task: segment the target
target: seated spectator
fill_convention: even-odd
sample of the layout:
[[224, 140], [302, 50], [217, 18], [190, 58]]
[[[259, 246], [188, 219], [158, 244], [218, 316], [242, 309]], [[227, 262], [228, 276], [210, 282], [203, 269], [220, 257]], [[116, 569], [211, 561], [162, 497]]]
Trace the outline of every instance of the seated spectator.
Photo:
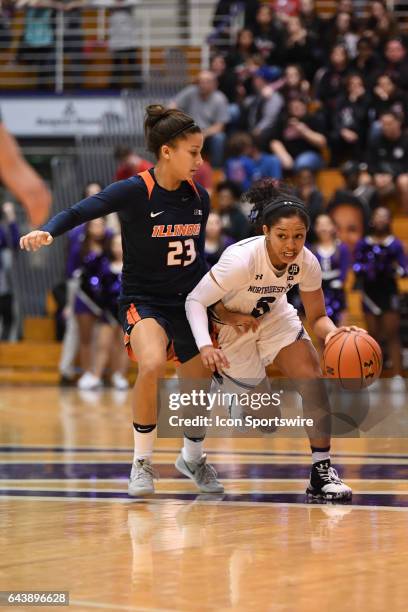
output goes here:
[[366, 91], [362, 77], [357, 74], [350, 74], [346, 79], [345, 86], [346, 92], [338, 98], [333, 117], [333, 128], [330, 139], [332, 155], [331, 163], [337, 166], [344, 158], [361, 159], [365, 148], [366, 135], [368, 124], [368, 114], [370, 102], [370, 97]]
[[300, 0], [299, 7], [299, 17], [304, 28], [306, 29], [314, 47], [318, 46], [321, 49], [324, 30], [326, 25], [325, 20], [320, 17], [316, 10], [315, 4], [315, 0]]
[[302, 169], [307, 168], [317, 172], [323, 165], [322, 150], [326, 147], [327, 141], [324, 132], [324, 123], [318, 113], [308, 114], [306, 101], [301, 98], [289, 100], [287, 116], [278, 122], [277, 127], [269, 133], [270, 149], [280, 160], [285, 170], [297, 172]]
[[56, 4], [51, 2], [36, 2], [32, 0], [20, 0], [17, 8], [24, 8], [24, 17], [23, 32], [19, 42], [18, 57], [19, 61], [31, 67], [38, 67], [38, 78], [37, 87], [40, 89], [54, 89], [55, 81], [55, 36]]
[[[214, 29], [209, 38], [209, 42], [220, 50], [229, 49], [231, 37], [231, 27], [234, 18], [242, 9], [242, 3], [235, 0], [218, 0], [215, 8], [212, 25]], [[244, 4], [244, 28], [252, 28], [255, 23], [255, 16], [260, 4], [260, 0], [246, 0]]]
[[208, 153], [204, 147], [201, 154], [203, 162], [196, 172], [194, 176], [194, 180], [204, 187], [207, 191], [210, 197], [211, 197], [213, 186], [213, 177], [214, 173], [211, 165], [208, 160]]
[[387, 41], [392, 37], [398, 35], [398, 24], [392, 12], [387, 9], [386, 3], [381, 0], [373, 0], [367, 4], [367, 7], [369, 14], [365, 24], [365, 30], [372, 40], [376, 47], [382, 52]]
[[228, 54], [225, 59], [228, 68], [237, 69], [237, 70], [244, 65], [247, 60], [258, 52], [258, 50], [254, 40], [254, 33], [249, 29], [243, 29], [238, 32], [235, 45]]
[[242, 105], [241, 113], [243, 121], [243, 128], [251, 132], [253, 136], [262, 137], [266, 129], [272, 129], [274, 126], [284, 105], [284, 100], [281, 94], [270, 85], [280, 77], [281, 73], [280, 68], [263, 66], [254, 73], [252, 80], [253, 95], [246, 97]]
[[114, 181], [124, 180], [153, 167], [153, 164], [149, 161], [140, 157], [131, 147], [125, 146], [119, 146], [115, 149], [114, 156], [118, 164], [114, 177]]
[[225, 133], [224, 129], [229, 120], [228, 101], [224, 94], [217, 89], [217, 81], [214, 73], [207, 71], [202, 71], [199, 75], [197, 85], [192, 85], [188, 86], [181, 91], [171, 103], [171, 107], [180, 109], [193, 117], [202, 130], [205, 141], [209, 151], [210, 161], [215, 168], [221, 168], [224, 157]]
[[369, 145], [366, 156], [369, 172], [373, 177], [375, 186], [378, 190], [380, 196], [388, 196], [394, 192], [396, 187], [398, 192], [402, 209], [405, 214], [408, 214], [408, 135], [402, 131], [402, 124], [400, 118], [395, 114], [390, 111], [380, 116], [381, 132]]
[[385, 54], [385, 65], [384, 72], [390, 76], [395, 82], [398, 87], [405, 91], [408, 91], [408, 59], [407, 50], [401, 38], [394, 38], [386, 42], [384, 56]]
[[14, 204], [10, 202], [5, 202], [0, 209], [0, 314], [0, 341], [11, 341], [13, 338], [14, 310], [13, 305], [13, 284], [12, 280], [13, 276], [12, 265], [12, 251], [17, 252], [19, 247], [19, 231], [16, 219]]
[[306, 204], [311, 221], [311, 226], [307, 235], [308, 242], [312, 242], [314, 239], [313, 227], [316, 219], [324, 210], [324, 199], [316, 184], [315, 175], [311, 170], [305, 168], [297, 172], [295, 178], [296, 189], [295, 190], [296, 195]]
[[314, 60], [314, 49], [313, 45], [316, 41], [310, 38], [306, 29], [298, 16], [293, 16], [288, 19], [287, 26], [287, 35], [285, 38], [285, 43], [282, 51], [284, 64], [301, 64], [307, 78], [309, 79], [313, 78], [316, 68]]
[[329, 65], [317, 73], [315, 86], [316, 92], [316, 98], [321, 101], [325, 108], [327, 113], [330, 114], [334, 108], [338, 97], [344, 91], [344, 82], [349, 70], [349, 60], [347, 52], [343, 45], [335, 45], [330, 52]]
[[338, 194], [330, 201], [327, 208], [327, 212], [332, 219], [336, 227], [337, 235], [340, 241], [346, 244], [350, 251], [353, 252], [355, 247], [358, 242], [365, 234], [368, 224], [368, 218], [366, 209], [362, 204], [358, 197], [346, 194]]
[[264, 63], [272, 65], [280, 65], [282, 58], [282, 50], [284, 45], [285, 31], [281, 21], [275, 15], [272, 6], [268, 4], [261, 4], [258, 9], [256, 15], [255, 23], [253, 30], [256, 46], [263, 59]]
[[382, 60], [375, 50], [372, 42], [369, 37], [361, 37], [357, 43], [357, 54], [350, 64], [350, 70], [354, 73], [360, 74], [364, 80], [367, 87], [371, 88], [375, 79], [382, 67]]
[[239, 81], [237, 75], [234, 71], [227, 69], [227, 63], [225, 57], [220, 54], [215, 54], [211, 60], [211, 70], [217, 78], [219, 91], [223, 93], [229, 101], [230, 105], [236, 103], [239, 96], [239, 89], [238, 91]]
[[357, 46], [358, 36], [354, 30], [353, 25], [352, 17], [349, 12], [342, 11], [338, 11], [332, 26], [328, 33], [326, 43], [326, 48], [329, 49], [336, 45], [343, 45], [347, 52], [349, 58], [354, 58], [357, 53]]
[[206, 227], [205, 236], [205, 258], [210, 268], [217, 263], [224, 250], [235, 242], [232, 238], [225, 235], [222, 230], [222, 223], [220, 215], [213, 210], [209, 215]]
[[357, 198], [361, 203], [365, 210], [367, 216], [371, 216], [371, 211], [379, 205], [379, 200], [377, 190], [373, 185], [370, 177], [367, 172], [367, 165], [361, 162], [349, 160], [342, 165], [340, 169], [345, 182], [344, 187], [336, 190], [333, 197], [338, 201], [346, 201], [351, 198]]
[[231, 137], [228, 143], [228, 148], [229, 154], [226, 161], [225, 170], [227, 179], [232, 181], [238, 185], [243, 191], [248, 189], [253, 181], [268, 177], [279, 179], [282, 177], [282, 170], [280, 162], [276, 156], [262, 152], [258, 145], [257, 139], [247, 133], [239, 132]]
[[218, 184], [216, 191], [218, 199], [218, 210], [221, 219], [223, 231], [226, 235], [230, 237], [235, 241], [239, 241], [250, 236], [251, 227], [249, 221], [241, 211], [238, 202], [242, 192], [236, 184], [230, 181], [225, 181]]
[[393, 79], [387, 74], [380, 74], [376, 80], [375, 86], [373, 92], [372, 101], [370, 111], [370, 120], [375, 122], [376, 126], [378, 127], [377, 132], [380, 130], [379, 121], [379, 117], [386, 112], [391, 112], [397, 115], [401, 120], [404, 127], [408, 124], [408, 98], [407, 94], [397, 87]]
[[301, 97], [309, 100], [310, 96], [310, 83], [305, 79], [303, 70], [300, 65], [289, 65], [285, 67], [283, 85], [279, 90], [287, 103], [289, 99]]

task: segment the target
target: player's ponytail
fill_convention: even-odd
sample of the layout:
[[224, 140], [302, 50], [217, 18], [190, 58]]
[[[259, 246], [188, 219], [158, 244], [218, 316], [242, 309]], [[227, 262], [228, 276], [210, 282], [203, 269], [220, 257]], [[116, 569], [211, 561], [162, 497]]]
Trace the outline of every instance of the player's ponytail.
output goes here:
[[201, 133], [201, 129], [190, 116], [178, 109], [167, 109], [163, 106], [158, 104], [148, 105], [146, 109], [144, 128], [146, 141], [148, 150], [154, 153], [159, 159], [161, 147], [165, 144], [173, 145], [177, 139], [185, 138], [188, 134]]
[[304, 223], [308, 230], [310, 226], [310, 218], [306, 207], [295, 194], [291, 187], [281, 183], [277, 179], [266, 178], [255, 182], [247, 192], [242, 196], [244, 201], [253, 205], [249, 216], [250, 222], [254, 224], [260, 230], [263, 224], [270, 228], [277, 223], [280, 218], [288, 218], [294, 216], [298, 216]]

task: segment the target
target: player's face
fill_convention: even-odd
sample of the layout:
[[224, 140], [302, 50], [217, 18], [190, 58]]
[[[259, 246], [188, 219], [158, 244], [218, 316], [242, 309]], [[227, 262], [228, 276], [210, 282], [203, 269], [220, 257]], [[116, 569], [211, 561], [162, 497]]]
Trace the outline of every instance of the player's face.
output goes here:
[[273, 265], [278, 266], [287, 265], [293, 262], [304, 246], [305, 242], [307, 229], [303, 221], [297, 216], [286, 218], [281, 218], [270, 229], [264, 224], [263, 229], [266, 239], [269, 256]]
[[185, 138], [181, 138], [177, 140], [174, 146], [168, 148], [169, 159], [173, 173], [180, 181], [185, 180], [192, 179], [194, 175], [202, 164], [203, 162], [201, 155], [201, 151], [203, 146], [203, 135], [199, 133], [189, 135]]

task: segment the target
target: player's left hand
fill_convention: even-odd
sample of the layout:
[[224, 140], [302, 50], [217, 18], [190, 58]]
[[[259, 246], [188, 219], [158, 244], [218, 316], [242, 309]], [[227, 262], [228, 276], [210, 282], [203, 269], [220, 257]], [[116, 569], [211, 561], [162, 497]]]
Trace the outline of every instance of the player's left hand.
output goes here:
[[355, 326], [342, 326], [333, 330], [326, 335], [325, 342], [325, 346], [329, 341], [329, 340], [340, 332], [348, 332], [353, 331], [357, 332], [368, 333], [365, 329]]

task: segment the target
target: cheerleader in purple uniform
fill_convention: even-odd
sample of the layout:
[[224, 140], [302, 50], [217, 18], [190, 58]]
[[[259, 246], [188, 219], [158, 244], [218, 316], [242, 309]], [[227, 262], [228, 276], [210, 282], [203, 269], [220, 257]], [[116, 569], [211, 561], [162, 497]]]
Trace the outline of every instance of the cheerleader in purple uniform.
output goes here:
[[350, 265], [350, 254], [347, 246], [336, 238], [336, 232], [334, 224], [330, 217], [325, 214], [321, 214], [316, 219], [314, 226], [314, 231], [316, 236], [316, 240], [312, 246], [311, 249], [319, 261], [322, 271], [322, 286], [324, 295], [327, 314], [334, 322], [338, 326], [344, 325], [346, 306], [346, 301], [344, 289], [344, 284]]
[[99, 308], [99, 318], [100, 324], [97, 331], [94, 363], [91, 374], [94, 378], [94, 384], [92, 388], [96, 388], [102, 385], [102, 376], [107, 365], [111, 360], [113, 373], [111, 378], [113, 386], [120, 390], [128, 389], [128, 382], [126, 376], [128, 365], [127, 353], [123, 351], [123, 338], [118, 317], [118, 301], [121, 289], [122, 261], [123, 254], [121, 236], [117, 234], [110, 238], [107, 251], [102, 257], [95, 258], [86, 269], [86, 284], [92, 288], [90, 293], [96, 315]]
[[356, 244], [353, 268], [362, 292], [362, 304], [367, 324], [368, 332], [379, 342], [383, 337], [387, 345], [389, 356], [392, 362], [393, 384], [392, 388], [396, 390], [403, 390], [405, 386], [402, 376], [402, 356], [400, 336], [400, 324], [399, 299], [397, 277], [408, 275], [408, 265], [402, 243], [391, 234], [391, 215], [388, 209], [384, 207], [378, 207], [373, 213], [370, 224], [371, 228], [371, 233]]

